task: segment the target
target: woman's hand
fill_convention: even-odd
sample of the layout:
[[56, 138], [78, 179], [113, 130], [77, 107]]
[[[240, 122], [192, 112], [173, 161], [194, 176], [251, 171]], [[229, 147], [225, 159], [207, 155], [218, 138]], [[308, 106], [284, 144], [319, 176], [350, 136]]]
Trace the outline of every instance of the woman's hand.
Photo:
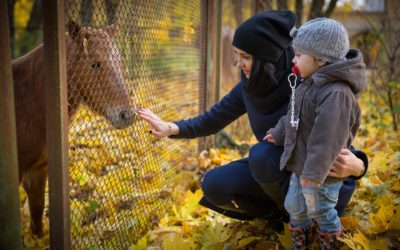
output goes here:
[[364, 170], [364, 165], [363, 161], [356, 157], [350, 150], [346, 149], [342, 149], [339, 155], [333, 164], [333, 165], [330, 171], [329, 176], [340, 178], [344, 178], [350, 176], [360, 176]]
[[301, 184], [302, 188], [306, 187], [308, 185], [313, 185], [319, 187], [322, 185], [318, 182], [308, 179], [302, 178], [301, 180]]
[[140, 108], [137, 110], [137, 114], [143, 119], [150, 124], [153, 128], [148, 132], [159, 138], [162, 138], [170, 136], [179, 134], [179, 128], [175, 123], [167, 122], [166, 122], [162, 120], [150, 110], [146, 108]]
[[263, 140], [271, 143], [276, 144], [276, 142], [274, 138], [271, 134], [267, 134], [263, 139]]

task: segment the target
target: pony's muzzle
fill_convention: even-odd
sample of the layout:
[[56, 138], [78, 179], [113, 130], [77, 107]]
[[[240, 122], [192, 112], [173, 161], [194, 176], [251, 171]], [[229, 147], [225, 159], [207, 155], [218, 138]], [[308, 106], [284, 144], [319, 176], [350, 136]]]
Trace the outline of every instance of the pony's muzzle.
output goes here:
[[107, 117], [111, 123], [114, 128], [120, 129], [125, 128], [132, 124], [134, 120], [136, 113], [134, 108], [118, 108], [114, 109], [108, 109], [107, 113]]

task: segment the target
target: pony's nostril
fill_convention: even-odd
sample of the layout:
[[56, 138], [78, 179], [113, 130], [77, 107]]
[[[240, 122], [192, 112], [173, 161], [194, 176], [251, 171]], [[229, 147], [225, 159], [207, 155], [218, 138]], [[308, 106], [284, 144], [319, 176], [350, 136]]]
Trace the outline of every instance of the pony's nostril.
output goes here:
[[120, 120], [126, 120], [128, 116], [127, 111], [123, 110], [125, 111], [121, 111], [119, 115]]
[[128, 111], [130, 110], [124, 110], [120, 112], [119, 115], [119, 119], [124, 121], [126, 120], [130, 120], [134, 118], [135, 117], [135, 113], [133, 112]]

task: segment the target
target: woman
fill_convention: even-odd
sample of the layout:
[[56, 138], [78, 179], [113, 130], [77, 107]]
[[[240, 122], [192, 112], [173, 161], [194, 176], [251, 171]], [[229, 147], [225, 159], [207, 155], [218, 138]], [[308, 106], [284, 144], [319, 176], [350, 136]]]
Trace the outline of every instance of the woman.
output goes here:
[[[167, 137], [174, 138], [192, 138], [214, 134], [247, 112], [252, 130], [259, 142], [250, 149], [248, 158], [241, 159], [209, 171], [205, 176], [202, 183], [202, 187], [204, 194], [200, 204], [218, 212], [237, 219], [249, 219], [260, 217], [267, 219], [275, 229], [279, 230], [283, 228], [282, 221], [288, 222], [288, 218], [283, 207], [283, 203], [291, 173], [286, 171], [279, 171], [279, 163], [283, 148], [263, 141], [266, 131], [275, 126], [280, 117], [286, 114], [290, 95], [290, 90], [287, 78], [291, 71], [291, 62], [294, 55], [289, 34], [295, 23], [296, 18], [295, 14], [289, 11], [268, 11], [256, 15], [247, 20], [237, 28], [233, 40], [234, 52], [237, 58], [237, 66], [241, 71], [241, 80], [231, 91], [209, 110], [198, 116], [190, 119], [173, 122], [165, 122], [149, 110], [144, 108], [139, 108], [138, 113], [140, 117], [150, 123], [153, 128], [150, 133], [159, 138]], [[338, 214], [342, 215], [354, 191], [355, 185], [355, 180], [361, 178], [366, 172], [368, 161], [365, 154], [359, 151], [344, 149], [333, 164], [330, 175], [338, 177], [347, 177], [341, 190], [337, 207]]]

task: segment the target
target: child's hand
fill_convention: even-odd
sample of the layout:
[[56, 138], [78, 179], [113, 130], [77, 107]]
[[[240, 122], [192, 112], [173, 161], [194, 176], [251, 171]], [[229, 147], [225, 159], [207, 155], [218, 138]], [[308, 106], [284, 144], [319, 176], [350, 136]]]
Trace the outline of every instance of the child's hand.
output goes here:
[[263, 140], [271, 143], [276, 144], [276, 142], [274, 138], [271, 134], [267, 134], [263, 139]]
[[319, 187], [322, 185], [320, 183], [315, 181], [303, 178], [302, 177], [301, 184], [301, 185], [303, 188], [307, 186], [308, 185], [313, 185]]

